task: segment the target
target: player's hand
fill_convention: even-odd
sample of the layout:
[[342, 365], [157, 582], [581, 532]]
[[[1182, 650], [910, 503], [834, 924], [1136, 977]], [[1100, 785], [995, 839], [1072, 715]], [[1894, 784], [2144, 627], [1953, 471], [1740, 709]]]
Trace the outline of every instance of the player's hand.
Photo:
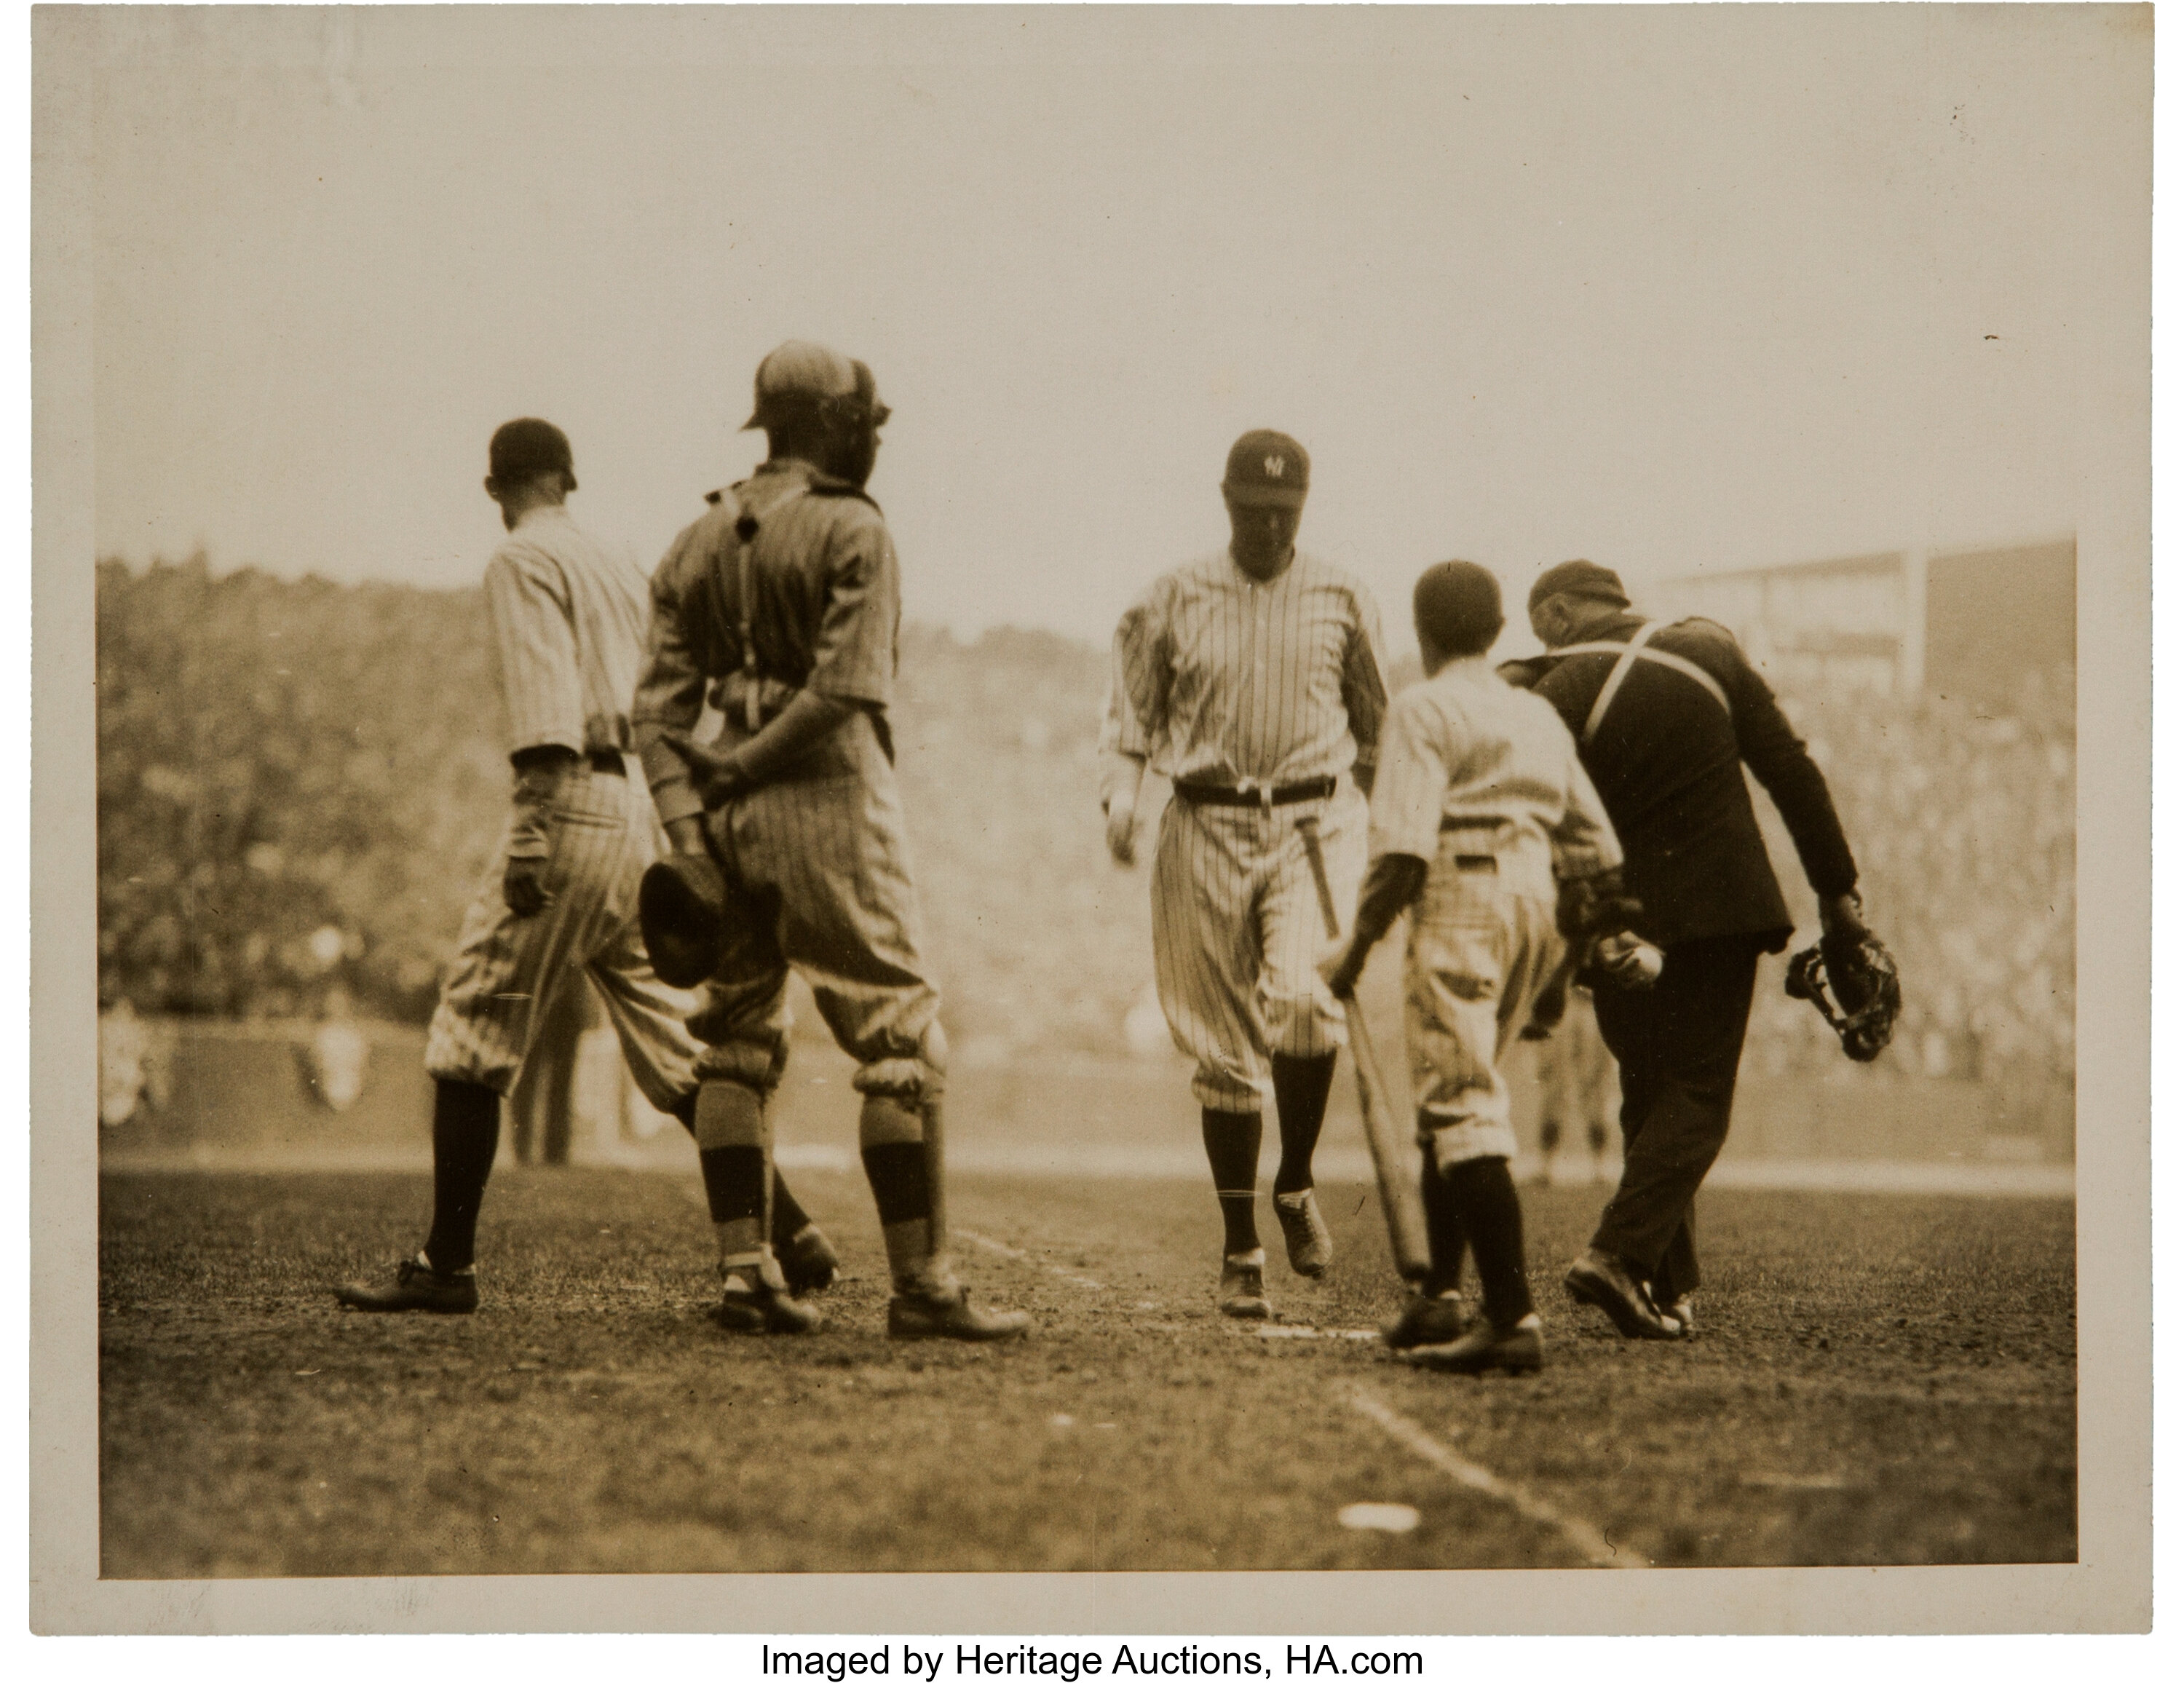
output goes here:
[[1134, 864], [1136, 819], [1135, 802], [1118, 800], [1110, 801], [1106, 809], [1107, 844], [1111, 855], [1117, 865], [1127, 867]]
[[1870, 938], [1871, 931], [1864, 919], [1861, 899], [1854, 891], [1834, 896], [1823, 896], [1818, 903], [1823, 937], [1837, 941], [1855, 942]]
[[542, 857], [510, 858], [504, 867], [503, 887], [504, 903], [517, 917], [530, 917], [543, 910], [552, 899], [543, 886], [549, 861]]
[[1593, 950], [1594, 967], [1618, 988], [1633, 990], [1650, 988], [1661, 972], [1664, 958], [1659, 948], [1626, 931], [1603, 938]]
[[1357, 950], [1355, 939], [1338, 939], [1329, 945], [1318, 963], [1318, 972], [1335, 998], [1346, 1000], [1353, 995], [1365, 963], [1366, 953]]
[[1549, 1039], [1563, 1019], [1567, 1011], [1569, 982], [1567, 973], [1557, 973], [1549, 984], [1534, 1000], [1527, 1023], [1520, 1031], [1519, 1039], [1530, 1041], [1542, 1041]]
[[686, 762], [691, 772], [694, 787], [708, 810], [727, 804], [752, 786], [734, 750], [699, 743], [684, 731], [667, 730], [661, 732], [660, 740]]

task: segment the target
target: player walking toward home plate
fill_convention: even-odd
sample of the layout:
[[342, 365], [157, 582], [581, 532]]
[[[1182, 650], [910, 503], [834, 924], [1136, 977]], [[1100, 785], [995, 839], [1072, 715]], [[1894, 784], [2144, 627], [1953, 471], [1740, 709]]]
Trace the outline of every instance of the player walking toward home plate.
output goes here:
[[[500, 1106], [532, 1055], [543, 1000], [571, 965], [584, 967], [600, 991], [636, 1081], [651, 1104], [694, 1126], [696, 1046], [681, 1024], [683, 1001], [653, 973], [634, 921], [640, 876], [658, 854], [658, 825], [627, 767], [632, 733], [627, 711], [641, 653], [645, 599], [642, 571], [581, 530], [564, 506], [577, 483], [567, 437], [549, 422], [526, 417], [499, 427], [491, 440], [487, 492], [499, 504], [508, 535], [488, 566], [483, 587], [513, 737], [514, 806], [494, 880], [471, 905], [427, 1035], [426, 1067], [434, 1078], [434, 1220], [423, 1249], [385, 1285], [352, 1284], [337, 1291], [343, 1303], [359, 1310], [469, 1312], [478, 1306], [473, 1249], [480, 1204], [498, 1147]], [[794, 1259], [799, 1284], [816, 1290], [833, 1278], [833, 1251], [784, 1187], [776, 1187], [777, 1237]]]
[[[1350, 938], [1327, 956], [1323, 974], [1338, 997], [1351, 994], [1371, 948], [1404, 911], [1412, 911], [1405, 973], [1405, 1025], [1422, 1157], [1421, 1183], [1432, 1269], [1420, 1292], [1384, 1336], [1414, 1363], [1454, 1371], [1536, 1369], [1543, 1359], [1543, 1338], [1525, 1274], [1521, 1205], [1508, 1166], [1516, 1147], [1501, 1060], [1563, 961], [1567, 938], [1588, 972], [1605, 966], [1637, 982], [1639, 961], [1628, 943], [1607, 945], [1627, 927], [1618, 839], [1553, 708], [1502, 681], [1484, 658], [1503, 626], [1499, 588], [1490, 572], [1465, 561], [1446, 561], [1426, 571], [1414, 590], [1414, 619], [1427, 679], [1396, 699], [1371, 801], [1370, 867]], [[1478, 1263], [1485, 1318], [1468, 1332], [1461, 1325], [1456, 1290], [1467, 1246]]]
[[[751, 426], [766, 430], [769, 460], [678, 536], [654, 576], [649, 652], [633, 710], [639, 749], [674, 851], [646, 877], [641, 906], [645, 938], [663, 976], [704, 986], [690, 1028], [704, 1044], [696, 1123], [705, 1190], [722, 1243], [722, 1324], [733, 1331], [797, 1333], [817, 1327], [816, 1308], [786, 1290], [766, 1212], [772, 1146], [770, 1102], [789, 1056], [787, 987], [792, 966], [805, 977], [833, 1037], [857, 1062], [861, 1156], [878, 1211], [891, 1273], [890, 1336], [984, 1340], [1022, 1335], [1028, 1317], [973, 1307], [949, 1264], [945, 1239], [940, 1108], [946, 1061], [939, 996], [924, 963], [889, 729], [900, 610], [898, 564], [881, 510], [865, 491], [888, 415], [866, 366], [814, 343], [788, 342], [760, 364]], [[724, 726], [712, 745], [691, 738], [710, 688]]]
[[1336, 892], [1347, 900], [1363, 867], [1363, 803], [1349, 785], [1369, 791], [1386, 699], [1379, 655], [1378, 612], [1360, 582], [1295, 547], [1308, 486], [1309, 457], [1291, 437], [1254, 430], [1232, 446], [1222, 487], [1233, 531], [1228, 547], [1164, 575], [1123, 615], [1114, 639], [1114, 673], [1103, 739], [1102, 804], [1112, 854], [1125, 866], [1134, 860], [1136, 807], [1147, 765], [1173, 779], [1174, 796], [1162, 819], [1151, 873], [1156, 984], [1175, 1044], [1197, 1063], [1193, 1088], [1225, 1230], [1218, 1307], [1240, 1319], [1270, 1317], [1254, 1207], [1264, 1107], [1271, 1091], [1281, 1140], [1273, 1198], [1293, 1270], [1319, 1277], [1332, 1262], [1331, 1238], [1316, 1204], [1312, 1168], [1343, 1029], [1341, 1014], [1313, 968], [1325, 936], [1299, 818], [1315, 817]]

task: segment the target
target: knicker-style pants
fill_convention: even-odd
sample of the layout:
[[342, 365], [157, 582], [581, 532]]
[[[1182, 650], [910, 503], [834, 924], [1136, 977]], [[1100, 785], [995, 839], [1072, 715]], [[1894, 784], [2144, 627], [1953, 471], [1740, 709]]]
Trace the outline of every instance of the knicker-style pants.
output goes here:
[[1420, 1139], [1443, 1172], [1468, 1160], [1516, 1154], [1508, 1087], [1499, 1065], [1512, 1040], [1528, 1019], [1532, 1004], [1559, 961], [1563, 945], [1555, 928], [1552, 889], [1543, 868], [1522, 869], [1524, 861], [1465, 852], [1478, 844], [1459, 832], [1444, 834], [1418, 905], [1412, 911], [1406, 953], [1406, 1039]]
[[770, 1091], [779, 1083], [788, 1052], [788, 983], [792, 967], [805, 977], [834, 1039], [859, 1062], [861, 1090], [912, 1095], [936, 1089], [945, 1056], [938, 1025], [941, 1000], [921, 957], [922, 931], [894, 770], [868, 715], [856, 713], [786, 779], [765, 785], [705, 815], [706, 832], [727, 883], [728, 908], [722, 954], [688, 1027], [703, 1045], [699, 1073]]
[[1363, 868], [1365, 808], [1346, 783], [1333, 798], [1279, 805], [1220, 805], [1172, 800], [1162, 817], [1151, 877], [1156, 988], [1175, 1045], [1197, 1064], [1192, 1092], [1203, 1108], [1239, 1114], [1264, 1110], [1271, 1090], [1270, 1054], [1307, 1059], [1332, 1052], [1345, 1042], [1344, 1017], [1315, 967], [1329, 939], [1297, 819], [1317, 817], [1324, 860], [1339, 916], [1350, 915]]
[[434, 1078], [467, 1081], [507, 1095], [527, 1059], [540, 1023], [543, 1000], [570, 965], [582, 966], [599, 989], [637, 1084], [654, 1107], [667, 1112], [694, 1089], [697, 1046], [682, 1026], [690, 996], [662, 983], [651, 970], [636, 920], [638, 890], [644, 872], [659, 855], [664, 839], [642, 775], [616, 776], [581, 763], [563, 777], [552, 812], [551, 849], [543, 883], [550, 901], [532, 917], [519, 917], [504, 903], [501, 883], [506, 860], [506, 839], [465, 916], [453, 967], [444, 982], [427, 1036], [426, 1069]]

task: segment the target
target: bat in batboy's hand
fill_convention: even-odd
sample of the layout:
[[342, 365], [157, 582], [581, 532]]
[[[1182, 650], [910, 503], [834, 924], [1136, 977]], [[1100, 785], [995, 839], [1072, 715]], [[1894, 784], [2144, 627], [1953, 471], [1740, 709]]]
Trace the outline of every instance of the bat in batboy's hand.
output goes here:
[[[1378, 1062], [1362, 1007], [1349, 988], [1337, 990], [1347, 1020], [1350, 1045], [1357, 1077], [1365, 1131], [1379, 1184], [1382, 1208], [1397, 1270], [1403, 1279], [1414, 1282], [1425, 1279], [1430, 1267], [1424, 1209], [1418, 1188], [1415, 1150], [1407, 1151], [1398, 1143], [1395, 1111]], [[1330, 940], [1340, 938], [1340, 923], [1329, 883], [1316, 818], [1307, 816], [1298, 821]]]

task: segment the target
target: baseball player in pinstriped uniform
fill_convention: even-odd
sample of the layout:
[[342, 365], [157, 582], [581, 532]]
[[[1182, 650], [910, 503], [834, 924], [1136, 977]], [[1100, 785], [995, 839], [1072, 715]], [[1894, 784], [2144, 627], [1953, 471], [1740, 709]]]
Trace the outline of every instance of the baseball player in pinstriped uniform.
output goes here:
[[1349, 783], [1368, 791], [1386, 697], [1378, 655], [1378, 614], [1361, 582], [1295, 548], [1310, 471], [1303, 447], [1279, 432], [1253, 431], [1232, 447], [1222, 488], [1233, 528], [1229, 547], [1163, 576], [1123, 615], [1114, 639], [1114, 674], [1103, 738], [1103, 801], [1111, 851], [1125, 866], [1134, 859], [1135, 809], [1147, 764], [1174, 780], [1174, 798], [1162, 818], [1152, 873], [1156, 983], [1173, 1040], [1195, 1062], [1203, 1137], [1225, 1225], [1219, 1308], [1240, 1319], [1269, 1317], [1254, 1205], [1263, 1109], [1271, 1089], [1282, 1144], [1273, 1200], [1294, 1270], [1317, 1278], [1331, 1262], [1331, 1240], [1313, 1197], [1312, 1164], [1344, 1020], [1314, 968], [1325, 934], [1297, 819], [1317, 817], [1335, 893], [1346, 900], [1363, 869], [1363, 804]]
[[[1563, 960], [1565, 936], [1592, 947], [1629, 910], [1620, 894], [1621, 849], [1567, 731], [1552, 705], [1502, 682], [1484, 658], [1503, 626], [1499, 588], [1490, 572], [1453, 560], [1427, 570], [1414, 591], [1414, 617], [1427, 678], [1397, 698], [1390, 720], [1372, 803], [1371, 866], [1350, 939], [1327, 958], [1323, 974], [1338, 996], [1352, 991], [1371, 948], [1404, 911], [1412, 911], [1406, 959], [1406, 1034], [1422, 1154], [1422, 1187], [1432, 1268], [1423, 1290], [1384, 1336], [1417, 1364], [1457, 1371], [1538, 1368], [1544, 1346], [1525, 1272], [1521, 1207], [1508, 1165], [1516, 1148], [1501, 1059]], [[1454, 1292], [1467, 1246], [1478, 1263], [1485, 1314], [1468, 1333], [1461, 1327]]]
[[[473, 1262], [476, 1216], [498, 1145], [500, 1105], [531, 1054], [543, 1000], [569, 965], [584, 967], [599, 989], [638, 1086], [655, 1106], [694, 1125], [696, 1046], [681, 1025], [682, 1000], [653, 973], [634, 920], [639, 878], [658, 852], [658, 828], [645, 798], [627, 774], [628, 705], [642, 646], [645, 585], [640, 569], [578, 528], [563, 504], [577, 484], [567, 438], [550, 423], [526, 417], [500, 427], [491, 440], [487, 492], [499, 504], [508, 534], [486, 570], [484, 591], [513, 737], [514, 805], [496, 880], [471, 905], [427, 1035], [426, 1067], [436, 1080], [434, 1223], [422, 1251], [387, 1285], [348, 1285], [337, 1295], [355, 1309], [471, 1312], [478, 1302]], [[781, 1232], [803, 1285], [819, 1287], [833, 1279], [834, 1254], [783, 1187], [776, 1194]]]
[[[893, 1279], [889, 1335], [982, 1340], [1022, 1335], [1029, 1318], [971, 1305], [946, 1257], [938, 1137], [945, 1059], [939, 997], [924, 964], [889, 733], [900, 615], [899, 570], [883, 515], [864, 490], [887, 415], [866, 366], [815, 344], [791, 341], [760, 365], [752, 426], [766, 429], [769, 460], [678, 536], [655, 574], [648, 655], [633, 712], [638, 745], [675, 855], [645, 882], [644, 932], [667, 975], [704, 982], [703, 1002], [689, 1025], [702, 1043], [696, 1127], [708, 1199], [722, 1243], [722, 1324], [736, 1332], [804, 1332], [817, 1326], [816, 1309], [788, 1292], [766, 1235], [772, 1129], [767, 1108], [788, 1057], [787, 986], [792, 966], [805, 977], [833, 1037], [858, 1062], [861, 1152], [879, 1213]], [[692, 739], [709, 688], [725, 723], [715, 744]]]

